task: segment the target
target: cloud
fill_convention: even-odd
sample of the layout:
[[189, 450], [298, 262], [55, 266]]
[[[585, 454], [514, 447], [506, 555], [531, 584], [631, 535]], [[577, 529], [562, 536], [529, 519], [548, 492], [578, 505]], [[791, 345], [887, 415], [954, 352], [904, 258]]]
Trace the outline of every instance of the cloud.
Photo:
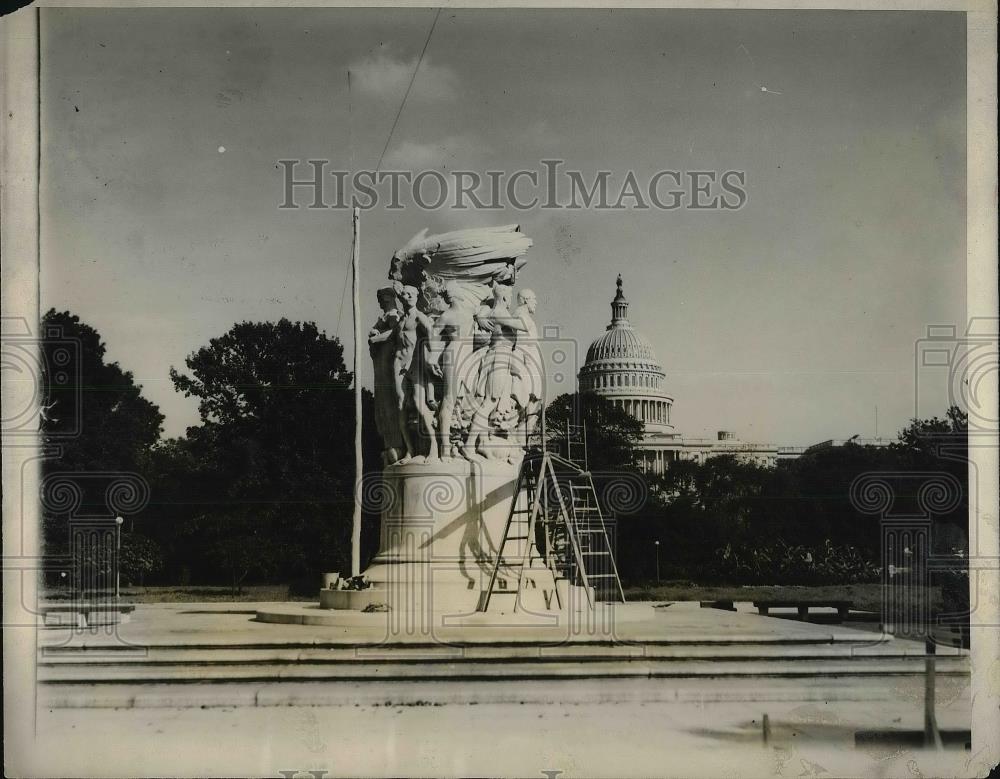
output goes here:
[[480, 138], [470, 134], [456, 134], [437, 141], [426, 143], [405, 140], [392, 148], [387, 154], [382, 169], [409, 170], [413, 171], [431, 168], [447, 167], [477, 170], [484, 155], [488, 155], [491, 150]]
[[551, 128], [547, 120], [542, 119], [534, 122], [523, 129], [521, 133], [521, 142], [529, 148], [548, 151], [559, 145], [564, 139], [560, 134]]
[[[387, 51], [381, 51], [354, 62], [349, 66], [352, 78], [357, 88], [361, 93], [381, 99], [400, 100], [405, 92], [417, 64], [417, 57], [407, 60], [397, 58]], [[459, 77], [449, 66], [436, 64], [425, 55], [409, 98], [430, 101], [447, 101], [458, 95]]]

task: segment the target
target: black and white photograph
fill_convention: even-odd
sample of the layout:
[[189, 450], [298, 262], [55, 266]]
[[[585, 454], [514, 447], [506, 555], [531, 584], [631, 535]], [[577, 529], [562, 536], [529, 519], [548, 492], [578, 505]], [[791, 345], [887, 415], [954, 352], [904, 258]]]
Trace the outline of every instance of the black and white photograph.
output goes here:
[[998, 542], [998, 410], [996, 2], [646, 5], [642, 7], [464, 4], [191, 6], [33, 2], [2, 17], [2, 396], [5, 775], [19, 777], [725, 777], [988, 777], [1000, 761], [1000, 554]]

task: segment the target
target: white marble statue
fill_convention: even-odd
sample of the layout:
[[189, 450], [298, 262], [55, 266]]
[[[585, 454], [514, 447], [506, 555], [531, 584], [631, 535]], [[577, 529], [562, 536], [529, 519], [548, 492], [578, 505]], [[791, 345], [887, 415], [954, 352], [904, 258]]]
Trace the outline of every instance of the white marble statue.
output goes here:
[[543, 362], [539, 343], [537, 326], [533, 316], [537, 309], [537, 297], [531, 289], [523, 289], [517, 294], [518, 306], [513, 313], [514, 317], [519, 320], [522, 327], [518, 332], [516, 338], [513, 366], [514, 378], [512, 393], [516, 401], [523, 410], [519, 435], [521, 447], [527, 447], [530, 438], [538, 424], [543, 410], [544, 384]]
[[389, 465], [400, 459], [403, 442], [398, 419], [397, 396], [393, 371], [394, 364], [396, 329], [402, 316], [396, 290], [392, 285], [378, 289], [377, 295], [381, 312], [368, 334], [369, 347], [374, 366], [374, 406], [376, 427], [383, 442], [383, 465]]
[[418, 310], [417, 303], [419, 292], [414, 286], [405, 285], [400, 290], [399, 297], [402, 304], [402, 316], [396, 328], [396, 348], [393, 367], [396, 393], [398, 425], [405, 444], [405, 454], [398, 462], [405, 463], [419, 455], [408, 422], [408, 410], [411, 405], [416, 411], [420, 428], [431, 444], [427, 459], [435, 461], [438, 457], [437, 439], [434, 435], [434, 419], [431, 407], [433, 396], [428, 390], [434, 372], [430, 358], [430, 348], [434, 325], [429, 316]]
[[514, 349], [518, 333], [525, 331], [521, 319], [512, 315], [509, 309], [513, 287], [495, 282], [493, 288], [494, 293], [492, 306], [481, 308], [475, 315], [476, 322], [482, 329], [491, 333], [490, 343], [480, 365], [475, 397], [476, 409], [472, 418], [468, 437], [461, 453], [468, 459], [507, 459], [510, 455], [508, 438], [498, 433], [508, 433], [516, 427], [518, 415], [516, 400], [512, 394], [514, 375]]
[[443, 458], [452, 458], [453, 421], [460, 393], [460, 385], [470, 366], [473, 349], [473, 317], [458, 295], [457, 285], [452, 280], [443, 287], [441, 295], [448, 308], [437, 317], [434, 330], [434, 341], [441, 346], [437, 362], [442, 380], [441, 398], [437, 414], [437, 430], [439, 454]]
[[[428, 462], [460, 456], [473, 461], [490, 460], [516, 461], [523, 453], [528, 437], [539, 419], [544, 395], [537, 330], [533, 317], [537, 304], [535, 294], [526, 289], [519, 294], [517, 311], [510, 312], [513, 287], [531, 241], [514, 224], [501, 227], [461, 230], [429, 237], [424, 230], [393, 255], [388, 276], [394, 282], [400, 310], [394, 315], [388, 297], [379, 300], [384, 312], [370, 334], [377, 384], [381, 360], [388, 360], [376, 347], [383, 342], [391, 347], [392, 401], [393, 426], [401, 438], [404, 452], [398, 463]], [[416, 430], [412, 425], [413, 411], [417, 419]], [[391, 335], [385, 335], [394, 317]]]

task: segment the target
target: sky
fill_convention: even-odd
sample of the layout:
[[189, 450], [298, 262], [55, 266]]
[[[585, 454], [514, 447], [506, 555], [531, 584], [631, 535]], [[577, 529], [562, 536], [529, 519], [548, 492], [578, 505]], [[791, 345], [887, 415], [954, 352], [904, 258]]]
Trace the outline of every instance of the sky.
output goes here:
[[[74, 312], [102, 334], [110, 358], [129, 370], [165, 416], [164, 435], [176, 436], [198, 421], [197, 404], [174, 391], [168, 369], [240, 320], [309, 320], [353, 348], [349, 287], [351, 220], [348, 209], [283, 209], [282, 159], [325, 159], [338, 171], [375, 168], [426, 40], [428, 46], [386, 152], [382, 169], [542, 170], [540, 160], [556, 158], [587, 175], [607, 169], [619, 183], [631, 169], [642, 180], [661, 170], [744, 171], [748, 198], [741, 210], [462, 210], [376, 207], [361, 214], [361, 320], [365, 332], [379, 311], [375, 297], [393, 252], [425, 226], [432, 232], [517, 222], [534, 243], [519, 281], [538, 293], [537, 321], [579, 345], [579, 361], [608, 323], [617, 273], [623, 274], [631, 322], [650, 340], [665, 371], [677, 430], [693, 438], [733, 430], [744, 440], [798, 446], [874, 432], [893, 436], [915, 412], [914, 344], [932, 324], [965, 326], [965, 17], [962, 13], [771, 11], [445, 9], [428, 40], [434, 9], [42, 9], [42, 305]], [[941, 415], [949, 402], [944, 385], [936, 399], [919, 410]], [[372, 370], [364, 349], [360, 384], [371, 387]]]

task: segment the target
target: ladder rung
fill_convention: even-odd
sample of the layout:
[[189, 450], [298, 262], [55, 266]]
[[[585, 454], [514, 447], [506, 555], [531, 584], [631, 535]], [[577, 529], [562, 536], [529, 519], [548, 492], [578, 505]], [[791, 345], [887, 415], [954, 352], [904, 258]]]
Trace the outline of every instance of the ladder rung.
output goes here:
[[[540, 521], [546, 535], [546, 549], [555, 556], [548, 563], [555, 579], [571, 581], [589, 580], [596, 592], [605, 593], [621, 581], [614, 567], [614, 553], [607, 534], [599, 499], [591, 474], [586, 469], [586, 442], [570, 441], [566, 458], [557, 455], [547, 456], [544, 451], [523, 463], [516, 501], [510, 507], [507, 523], [494, 566], [494, 578], [501, 567], [522, 575], [528, 562], [522, 553], [531, 551], [530, 547], [521, 547], [521, 542], [531, 543], [534, 539], [533, 524]], [[490, 595], [519, 595], [521, 582], [519, 575], [517, 586], [497, 590], [501, 581], [510, 585], [509, 575], [503, 580], [495, 580], [489, 591]], [[587, 573], [588, 567], [606, 571], [610, 568], [613, 573]], [[509, 542], [517, 542], [516, 550], [505, 551]], [[599, 558], [611, 558], [612, 563], [597, 562]], [[573, 455], [578, 453], [583, 457], [582, 465]], [[554, 488], [557, 492], [554, 498], [549, 491]]]

